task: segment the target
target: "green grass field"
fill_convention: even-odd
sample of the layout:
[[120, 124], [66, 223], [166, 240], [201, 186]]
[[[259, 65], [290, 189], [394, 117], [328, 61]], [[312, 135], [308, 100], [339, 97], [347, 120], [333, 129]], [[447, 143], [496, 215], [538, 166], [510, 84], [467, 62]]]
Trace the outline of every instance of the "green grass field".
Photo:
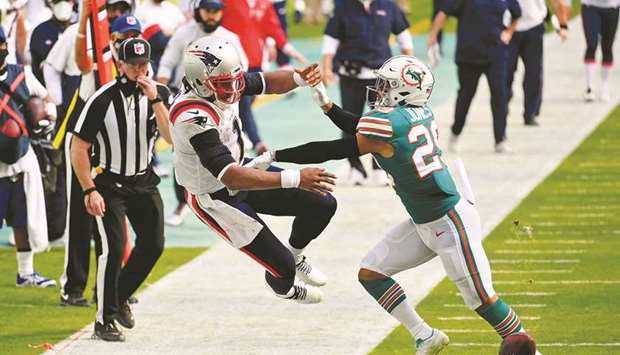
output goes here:
[[[0, 354], [9, 354], [13, 355], [42, 353], [42, 349], [34, 349], [30, 347], [45, 343], [54, 344], [66, 338], [94, 320], [95, 314], [95, 306], [87, 308], [63, 307], [59, 306], [59, 288], [36, 289], [28, 288], [19, 288], [15, 287], [16, 263], [15, 250], [2, 248], [0, 252]], [[142, 287], [146, 287], [205, 251], [205, 248], [167, 248]], [[57, 249], [47, 253], [35, 255], [35, 269], [44, 275], [58, 279], [62, 272], [64, 256], [64, 249]], [[92, 290], [95, 278], [94, 254], [91, 260], [89, 282], [85, 296], [92, 300]]]
[[[620, 347], [586, 346], [567, 347], [556, 344], [603, 343], [620, 343], [620, 304], [617, 300], [620, 296], [620, 162], [620, 105], [558, 168], [537, 187], [492, 232], [485, 241], [484, 245], [492, 265], [495, 290], [519, 313], [525, 327], [536, 339], [543, 354], [620, 354]], [[487, 324], [464, 306], [456, 287], [446, 278], [416, 308], [431, 326], [445, 330], [451, 338], [451, 344], [443, 354], [497, 354], [500, 339]], [[412, 352], [411, 336], [403, 327], [399, 327], [374, 350], [372, 354], [407, 354]], [[524, 233], [524, 227], [532, 227], [531, 239]], [[488, 344], [484, 346], [466, 346], [465, 343]], [[448, 319], [455, 317], [472, 317], [465, 320]], [[514, 221], [519, 221], [520, 228], [514, 229]]]

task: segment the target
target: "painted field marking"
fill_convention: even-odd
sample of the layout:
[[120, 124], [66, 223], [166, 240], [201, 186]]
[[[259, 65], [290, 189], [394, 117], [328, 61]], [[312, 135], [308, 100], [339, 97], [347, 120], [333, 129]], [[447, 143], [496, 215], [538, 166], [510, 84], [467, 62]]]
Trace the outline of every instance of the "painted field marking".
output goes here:
[[580, 259], [492, 259], [489, 261], [493, 264], [573, 264], [580, 263]]
[[449, 333], [495, 333], [495, 331], [493, 330], [487, 329], [489, 330], [481, 330], [475, 329], [477, 330], [467, 329], [442, 329], [442, 331]]
[[[473, 320], [482, 320], [482, 318], [474, 316], [455, 316], [453, 317], [437, 317], [438, 320], [445, 321], [461, 321], [468, 320], [466, 321]], [[521, 317], [518, 317], [522, 320], [528, 320], [532, 321], [541, 319], [541, 317], [533, 316], [525, 316]]]
[[[557, 295], [557, 292], [499, 292], [498, 295], [503, 296], [521, 296], [538, 297], [553, 296]], [[462, 294], [459, 292], [454, 293], [455, 296], [462, 297]]]
[[[537, 347], [599, 347], [620, 347], [620, 343], [544, 343], [540, 344], [537, 344]], [[451, 342], [449, 346], [464, 347], [496, 347], [500, 345], [497, 343], [465, 343]]]
[[[511, 306], [515, 308], [543, 308], [548, 306], [545, 304], [512, 304]], [[457, 308], [466, 307], [466, 305], [464, 304], [443, 304], [444, 307], [449, 308]]]
[[541, 270], [535, 269], [537, 270], [493, 270], [492, 273], [495, 274], [556, 274], [571, 273], [574, 271], [571, 269], [559, 269]]
[[545, 250], [536, 249], [532, 250], [497, 250], [492, 253], [499, 254], [531, 254], [535, 255], [546, 254], [582, 254], [587, 251], [582, 249], [558, 250]]
[[495, 281], [492, 283], [496, 284], [511, 285], [518, 284], [533, 283], [547, 285], [554, 285], [558, 284], [563, 285], [592, 284], [620, 284], [620, 280], [562, 280], [540, 281], [528, 281], [524, 280], [522, 281]]
[[576, 239], [541, 240], [531, 239], [527, 240], [515, 239], [510, 239], [503, 242], [509, 244], [594, 244], [594, 240]]

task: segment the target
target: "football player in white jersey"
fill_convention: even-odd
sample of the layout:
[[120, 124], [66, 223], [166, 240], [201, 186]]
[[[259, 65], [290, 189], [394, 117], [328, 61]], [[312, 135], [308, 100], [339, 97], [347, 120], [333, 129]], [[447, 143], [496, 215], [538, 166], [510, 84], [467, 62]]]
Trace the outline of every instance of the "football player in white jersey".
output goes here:
[[[171, 130], [174, 147], [173, 161], [178, 183], [186, 189], [186, 201], [197, 217], [214, 230], [227, 242], [261, 264], [266, 270], [265, 276], [267, 283], [279, 297], [291, 299], [301, 303], [319, 303], [323, 296], [318, 286], [323, 286], [327, 280], [324, 274], [310, 265], [302, 250], [324, 230], [336, 210], [336, 200], [329, 193], [336, 177], [322, 169], [284, 170], [267, 166], [253, 168], [251, 162], [244, 167], [244, 151], [238, 108], [240, 95], [275, 94], [284, 93], [301, 86], [320, 82], [320, 71], [314, 65], [302, 71], [279, 71], [268, 73], [244, 73], [234, 46], [225, 39], [209, 36], [198, 40], [187, 48], [184, 58], [185, 75], [181, 91], [172, 104], [170, 111]], [[284, 216], [295, 216], [290, 237], [285, 247], [256, 213]], [[304, 282], [295, 282], [295, 274]]]

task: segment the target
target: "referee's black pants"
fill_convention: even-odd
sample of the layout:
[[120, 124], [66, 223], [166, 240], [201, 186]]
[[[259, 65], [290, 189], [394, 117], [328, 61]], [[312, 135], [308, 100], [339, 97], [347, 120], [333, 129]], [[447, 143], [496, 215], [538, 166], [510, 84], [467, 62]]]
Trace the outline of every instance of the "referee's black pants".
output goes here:
[[[363, 115], [366, 102], [366, 86], [374, 86], [376, 79], [359, 79], [340, 75], [339, 79], [342, 107], [345, 110], [358, 115]], [[351, 167], [361, 172], [364, 177], [368, 176], [358, 156], [353, 158], [348, 158]], [[373, 169], [379, 169], [379, 167], [373, 159]], [[342, 136], [346, 138], [351, 136], [343, 131]]]
[[495, 143], [497, 144], [506, 139], [506, 122], [508, 110], [508, 106], [507, 93], [508, 89], [507, 82], [507, 71], [508, 53], [506, 45], [500, 44], [491, 55], [491, 61], [485, 64], [457, 63], [458, 72], [459, 88], [457, 97], [453, 124], [451, 130], [454, 135], [460, 135], [464, 127], [470, 106], [477, 89], [479, 80], [483, 73], [486, 77], [489, 87], [491, 98], [491, 107], [493, 119], [493, 127]]
[[94, 219], [85, 209], [83, 192], [80, 184], [71, 166], [70, 153], [71, 133], [67, 133], [65, 140], [65, 148], [68, 201], [65, 233], [67, 236], [67, 242], [65, 252], [65, 262], [63, 275], [61, 277], [61, 294], [64, 298], [70, 295], [82, 295], [86, 287], [89, 273], [89, 264], [91, 245], [91, 241], [93, 237], [94, 225]]
[[[97, 236], [101, 241], [102, 252], [98, 259], [97, 286], [98, 305], [97, 318], [98, 322], [110, 321], [114, 319], [119, 310], [119, 305], [123, 304], [138, 288], [148, 275], [163, 251], [164, 246], [163, 203], [157, 186], [161, 179], [150, 169], [144, 174], [128, 178], [105, 172], [96, 177], [95, 182], [97, 189], [105, 200], [106, 210], [104, 216], [96, 218], [97, 230]], [[121, 268], [125, 244], [126, 216], [136, 234], [135, 244], [130, 257], [125, 266]]]

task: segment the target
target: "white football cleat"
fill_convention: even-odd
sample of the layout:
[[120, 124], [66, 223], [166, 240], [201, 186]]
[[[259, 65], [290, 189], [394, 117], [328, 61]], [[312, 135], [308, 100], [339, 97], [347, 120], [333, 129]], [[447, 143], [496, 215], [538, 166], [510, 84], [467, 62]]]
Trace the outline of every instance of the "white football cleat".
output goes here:
[[416, 355], [432, 355], [437, 354], [449, 344], [449, 339], [447, 335], [441, 331], [437, 329], [433, 329], [431, 334], [432, 335], [425, 339], [420, 339], [416, 340]]
[[311, 265], [307, 260], [306, 256], [301, 255], [296, 257], [296, 276], [304, 282], [310, 285], [315, 286], [324, 286], [327, 282], [327, 276], [322, 272]]
[[297, 283], [293, 285], [293, 286], [286, 295], [281, 295], [277, 294], [277, 296], [283, 298], [293, 300], [299, 303], [304, 304], [313, 304], [320, 303], [323, 298], [322, 291], [318, 288], [313, 286]]
[[587, 102], [591, 102], [595, 100], [595, 95], [592, 89], [590, 88], [588, 88], [585, 93], [584, 96], [584, 100]]
[[502, 142], [495, 144], [495, 148], [494, 149], [496, 154], [510, 154], [514, 153], [514, 150], [508, 145], [506, 141], [502, 141]]
[[185, 204], [180, 210], [176, 209], [165, 219], [165, 224], [172, 226], [177, 226], [181, 224], [189, 211], [189, 207]]

